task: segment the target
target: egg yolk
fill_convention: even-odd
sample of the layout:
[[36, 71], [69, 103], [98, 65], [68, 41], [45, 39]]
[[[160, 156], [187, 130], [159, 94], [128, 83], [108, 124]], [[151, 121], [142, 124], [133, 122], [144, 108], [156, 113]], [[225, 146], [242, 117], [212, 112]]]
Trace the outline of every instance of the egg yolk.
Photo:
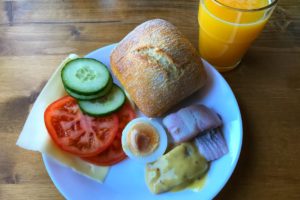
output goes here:
[[158, 134], [156, 129], [149, 124], [145, 123], [137, 123], [130, 129], [128, 134], [127, 136], [127, 140], [128, 146], [132, 153], [136, 155], [147, 155], [153, 152], [158, 147], [159, 141], [159, 134]]

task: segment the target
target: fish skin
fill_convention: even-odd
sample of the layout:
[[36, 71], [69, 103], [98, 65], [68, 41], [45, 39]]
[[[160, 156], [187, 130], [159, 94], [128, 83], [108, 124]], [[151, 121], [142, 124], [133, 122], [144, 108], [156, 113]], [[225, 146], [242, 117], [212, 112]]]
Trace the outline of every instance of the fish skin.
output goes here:
[[228, 148], [225, 140], [223, 136], [221, 131], [218, 129], [214, 129], [210, 131], [208, 131], [202, 135], [197, 136], [194, 141], [194, 143], [198, 149], [199, 153], [205, 157], [207, 161], [212, 161], [220, 158], [224, 155], [228, 153]]

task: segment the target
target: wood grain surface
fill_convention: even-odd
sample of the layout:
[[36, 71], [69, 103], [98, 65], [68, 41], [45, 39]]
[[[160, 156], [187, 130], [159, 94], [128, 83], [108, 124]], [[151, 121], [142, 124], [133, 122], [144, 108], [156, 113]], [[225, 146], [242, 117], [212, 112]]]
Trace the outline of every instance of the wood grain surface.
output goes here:
[[[89, 1], [83, 0], [65, 1], [53, 0], [49, 1], [33, 0], [0, 1], [0, 199], [26, 200], [63, 199], [51, 181], [46, 171], [40, 154], [18, 148], [15, 144], [29, 111], [30, 106], [34, 101], [41, 88], [64, 57], [70, 53], [76, 53], [82, 55], [105, 45], [117, 42], [138, 24], [146, 20], [154, 18], [162, 18], [170, 21], [174, 24], [197, 46], [198, 38], [197, 11], [198, 1], [171, 0], [167, 1], [133, 0], [109, 0]], [[236, 169], [228, 183], [221, 192], [217, 195], [216, 199], [300, 199], [300, 163], [299, 159], [300, 151], [300, 57], [300, 0], [282, 0], [263, 32], [249, 50], [238, 68], [230, 72], [223, 74], [235, 93], [242, 113], [244, 129], [244, 136], [242, 153]]]

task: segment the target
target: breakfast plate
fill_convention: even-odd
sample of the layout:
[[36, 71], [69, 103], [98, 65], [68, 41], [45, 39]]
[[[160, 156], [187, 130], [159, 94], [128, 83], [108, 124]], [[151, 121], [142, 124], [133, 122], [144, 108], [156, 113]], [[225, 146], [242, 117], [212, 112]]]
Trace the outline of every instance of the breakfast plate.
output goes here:
[[[242, 143], [242, 121], [240, 111], [235, 96], [227, 83], [221, 75], [209, 64], [204, 62], [205, 69], [208, 75], [206, 86], [171, 110], [175, 111], [182, 107], [197, 103], [203, 103], [217, 112], [222, 118], [224, 124], [222, 130], [228, 146], [229, 152], [224, 156], [218, 160], [212, 162], [209, 170], [206, 176], [204, 184], [200, 191], [196, 192], [189, 189], [176, 192], [168, 192], [157, 195], [151, 194], [146, 185], [144, 175], [144, 165], [127, 159], [120, 163], [111, 167], [105, 180], [102, 184], [87, 178], [75, 172], [69, 168], [61, 165], [45, 154], [43, 154], [43, 160], [48, 173], [55, 185], [62, 195], [67, 199], [87, 199], [91, 200], [96, 199], [124, 200], [128, 199], [133, 200], [169, 199], [176, 200], [187, 199], [191, 200], [202, 199], [212, 199], [224, 186], [230, 177], [237, 163], [241, 149]], [[99, 49], [88, 54], [86, 57], [97, 59], [104, 63], [105, 65], [110, 66], [110, 54], [115, 45], [114, 44]], [[138, 112], [139, 117], [144, 115], [140, 112]], [[113, 80], [117, 83], [119, 81]]]

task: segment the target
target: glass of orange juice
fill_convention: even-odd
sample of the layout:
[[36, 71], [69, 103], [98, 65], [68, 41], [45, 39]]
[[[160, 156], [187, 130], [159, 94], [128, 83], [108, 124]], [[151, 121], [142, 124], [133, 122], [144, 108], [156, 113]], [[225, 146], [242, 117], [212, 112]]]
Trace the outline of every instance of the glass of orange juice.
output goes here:
[[236, 67], [239, 63], [249, 47], [262, 30], [273, 11], [276, 5], [278, 0], [200, 0], [198, 17], [199, 25], [199, 49], [201, 57], [215, 67], [218, 71], [223, 72], [228, 71]]

